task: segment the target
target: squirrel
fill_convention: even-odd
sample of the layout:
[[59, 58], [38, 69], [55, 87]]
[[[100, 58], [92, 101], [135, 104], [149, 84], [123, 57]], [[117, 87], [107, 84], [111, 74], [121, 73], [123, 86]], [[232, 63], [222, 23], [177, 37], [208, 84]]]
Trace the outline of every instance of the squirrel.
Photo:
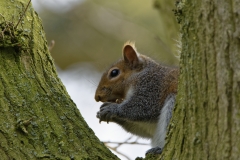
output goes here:
[[118, 124], [128, 132], [143, 138], [151, 139], [151, 144], [153, 148], [149, 149], [146, 154], [161, 154], [165, 143], [165, 139], [168, 125], [170, 121], [175, 102], [175, 98], [177, 93], [177, 88], [179, 71], [179, 67], [170, 67], [159, 64], [152, 59], [142, 54], [138, 53], [134, 43], [130, 42], [126, 42], [123, 48], [123, 57], [111, 66], [108, 70], [103, 73], [95, 94], [95, 100], [98, 101], [104, 102], [97, 113], [97, 117], [99, 121], [114, 122]]

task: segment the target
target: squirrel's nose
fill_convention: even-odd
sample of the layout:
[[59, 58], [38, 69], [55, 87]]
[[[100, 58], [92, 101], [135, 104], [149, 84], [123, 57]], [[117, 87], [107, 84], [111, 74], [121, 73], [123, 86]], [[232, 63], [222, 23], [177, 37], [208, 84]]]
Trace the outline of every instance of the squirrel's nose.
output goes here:
[[95, 100], [98, 102], [101, 101], [101, 96], [96, 94], [95, 96]]

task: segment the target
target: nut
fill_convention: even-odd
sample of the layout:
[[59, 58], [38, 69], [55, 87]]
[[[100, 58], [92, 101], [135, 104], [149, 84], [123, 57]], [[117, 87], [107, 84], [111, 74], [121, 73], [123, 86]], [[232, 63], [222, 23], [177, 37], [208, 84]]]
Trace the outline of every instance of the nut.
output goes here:
[[119, 104], [123, 102], [124, 99], [118, 100], [120, 99], [116, 99], [116, 101], [115, 102]]

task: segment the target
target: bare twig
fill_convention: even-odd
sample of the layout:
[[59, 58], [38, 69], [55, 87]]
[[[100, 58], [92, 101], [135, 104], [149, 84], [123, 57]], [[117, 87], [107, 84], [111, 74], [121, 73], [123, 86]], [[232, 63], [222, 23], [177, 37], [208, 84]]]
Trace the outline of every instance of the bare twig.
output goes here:
[[31, 0], [29, 0], [29, 1], [25, 9], [18, 22], [15, 27], [16, 29], [17, 27], [25, 14], [30, 4]]
[[143, 145], [150, 145], [146, 143], [140, 143], [135, 141], [133, 142], [118, 142], [104, 141], [106, 142], [103, 141], [104, 144], [110, 144], [108, 143], [113, 144], [119, 144], [117, 145], [121, 144], [119, 145], [127, 144], [132, 145], [130, 144]]
[[108, 145], [105, 144], [106, 146], [117, 153], [121, 155], [127, 159], [130, 160], [130, 158], [124, 154], [120, 152], [115, 148], [117, 147], [112, 147]]
[[4, 20], [5, 21], [6, 21], [4, 16], [0, 13], [0, 14]]
[[[102, 141], [108, 148], [109, 148], [119, 154], [123, 156], [127, 159], [130, 160], [130, 158], [124, 154], [118, 151], [118, 149], [121, 145], [125, 144], [129, 144], [132, 145], [132, 144], [136, 145], [134, 144], [139, 145], [148, 145], [150, 144], [142, 143], [137, 142], [138, 138], [134, 141], [133, 142], [129, 142], [129, 140], [131, 140], [133, 136], [131, 136], [128, 138], [123, 142], [118, 142], [104, 141], [106, 142]], [[117, 146], [113, 147], [108, 145], [110, 144], [117, 144]]]

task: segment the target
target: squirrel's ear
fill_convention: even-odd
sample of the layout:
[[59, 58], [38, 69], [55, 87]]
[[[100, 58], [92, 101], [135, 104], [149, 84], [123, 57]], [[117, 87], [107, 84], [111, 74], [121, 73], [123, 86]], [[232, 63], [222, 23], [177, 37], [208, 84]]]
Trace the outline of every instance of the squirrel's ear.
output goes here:
[[139, 59], [138, 54], [134, 45], [135, 44], [131, 44], [127, 43], [129, 44], [125, 44], [123, 49], [123, 53], [124, 61], [133, 65], [137, 64], [139, 61]]

